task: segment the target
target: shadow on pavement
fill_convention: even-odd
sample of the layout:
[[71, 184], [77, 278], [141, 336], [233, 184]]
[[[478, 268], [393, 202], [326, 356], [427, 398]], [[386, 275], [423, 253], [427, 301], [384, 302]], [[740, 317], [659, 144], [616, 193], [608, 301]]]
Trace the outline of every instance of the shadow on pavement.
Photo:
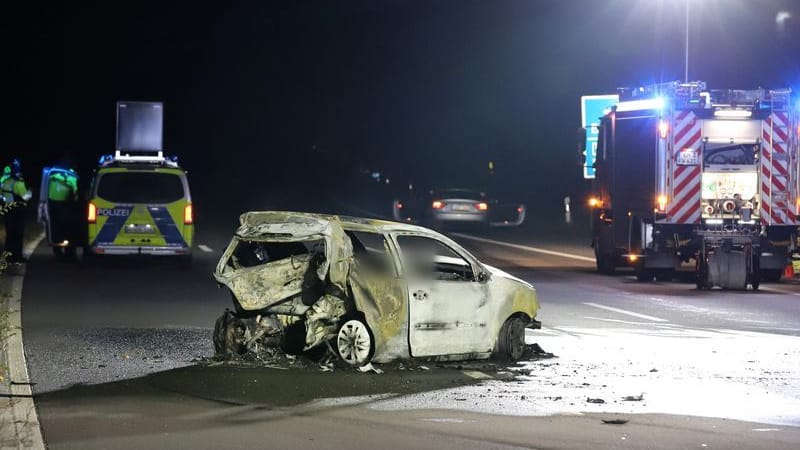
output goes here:
[[[387, 370], [384, 374], [360, 373], [352, 369], [323, 372], [318, 369], [308, 369], [195, 365], [122, 381], [93, 385], [76, 385], [66, 389], [36, 396], [46, 440], [49, 444], [90, 440], [106, 437], [146, 435], [152, 433], [174, 432], [242, 424], [255, 421], [261, 422], [293, 415], [307, 415], [393, 396], [405, 395], [478, 383], [476, 379], [459, 370], [431, 366], [430, 370]], [[349, 402], [311, 403], [319, 399], [331, 399], [345, 397], [360, 397]]]

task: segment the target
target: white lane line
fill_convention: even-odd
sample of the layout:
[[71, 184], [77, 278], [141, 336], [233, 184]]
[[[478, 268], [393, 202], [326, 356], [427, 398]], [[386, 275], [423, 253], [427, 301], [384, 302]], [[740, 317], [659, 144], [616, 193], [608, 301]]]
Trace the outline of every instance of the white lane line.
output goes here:
[[583, 302], [583, 304], [589, 306], [614, 312], [651, 321], [658, 322], [668, 322], [668, 320], [663, 319], [622, 309], [612, 307], [598, 304], [591, 302]]
[[800, 296], [800, 293], [796, 292], [786, 291], [781, 289], [773, 288], [775, 287], [765, 288], [763, 286], [759, 289], [766, 292], [788, 295], [796, 296]]
[[[6, 302], [8, 324], [13, 332], [8, 335], [5, 342], [5, 351], [8, 365], [7, 374], [10, 381], [8, 403], [0, 402], [0, 423], [6, 424], [9, 418], [11, 425], [7, 427], [0, 427], [0, 438], [5, 442], [17, 442], [16, 448], [45, 449], [41, 428], [35, 405], [28, 371], [23, 342], [21, 315], [21, 299], [26, 263], [14, 273], [4, 274], [4, 283], [8, 283], [9, 290]], [[45, 237], [43, 232], [33, 240], [23, 251], [24, 257], [29, 258], [39, 244]]]
[[204, 244], [201, 244], [197, 247], [202, 251], [208, 253], [212, 253], [213, 251], [211, 248]]
[[593, 263], [596, 262], [594, 258], [574, 254], [555, 251], [534, 247], [494, 240], [461, 233], [452, 233], [453, 235], [472, 240], [520, 250], [544, 254]]

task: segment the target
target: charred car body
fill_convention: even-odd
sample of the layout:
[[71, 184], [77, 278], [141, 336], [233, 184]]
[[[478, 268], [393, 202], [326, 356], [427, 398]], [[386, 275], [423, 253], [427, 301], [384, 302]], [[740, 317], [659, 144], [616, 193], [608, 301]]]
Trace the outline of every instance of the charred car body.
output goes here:
[[509, 359], [520, 359], [525, 349], [525, 327], [539, 328], [541, 323], [536, 320], [539, 305], [534, 287], [493, 267], [482, 264], [459, 245], [439, 233], [417, 226], [384, 221], [304, 213], [268, 212], [247, 212], [240, 217], [240, 227], [218, 263], [214, 276], [233, 295], [234, 311], [228, 311], [217, 321], [214, 337], [215, 348], [219, 354], [242, 354], [257, 348], [274, 348], [294, 354], [330, 346], [344, 362], [356, 366], [402, 358], [419, 357], [448, 360], [489, 358], [492, 354]]

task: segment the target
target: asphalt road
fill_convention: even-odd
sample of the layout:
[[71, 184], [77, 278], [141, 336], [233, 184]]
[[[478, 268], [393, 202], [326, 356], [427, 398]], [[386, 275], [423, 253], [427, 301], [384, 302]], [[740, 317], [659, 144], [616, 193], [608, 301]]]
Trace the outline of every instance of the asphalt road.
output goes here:
[[[213, 352], [210, 337], [214, 321], [230, 303], [228, 295], [214, 284], [210, 274], [233, 228], [222, 225], [198, 227], [197, 249], [190, 269], [166, 259], [110, 259], [76, 264], [57, 262], [42, 245], [29, 263], [23, 293], [23, 322], [25, 346], [45, 440], [51, 448], [123, 448], [180, 447], [203, 448], [302, 447], [347, 448], [364, 446], [432, 448], [715, 448], [796, 448], [800, 443], [800, 353], [800, 285], [793, 281], [763, 286], [760, 292], [697, 291], [686, 279], [665, 283], [637, 283], [631, 273], [608, 277], [595, 274], [580, 227], [555, 222], [544, 231], [533, 228], [493, 231], [475, 238], [455, 236], [480, 259], [533, 283], [540, 294], [542, 331], [529, 331], [528, 338], [553, 354], [508, 367], [489, 363], [440, 366], [390, 365], [383, 376], [340, 370], [328, 374], [315, 367], [281, 369], [199, 363]], [[605, 425], [600, 419], [629, 419], [625, 425]]]

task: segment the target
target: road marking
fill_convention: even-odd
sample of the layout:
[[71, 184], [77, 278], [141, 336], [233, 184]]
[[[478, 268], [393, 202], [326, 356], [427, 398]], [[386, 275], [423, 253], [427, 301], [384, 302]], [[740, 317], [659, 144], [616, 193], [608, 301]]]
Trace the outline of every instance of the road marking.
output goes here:
[[[5, 343], [5, 351], [8, 362], [9, 390], [8, 404], [0, 409], [0, 422], [5, 423], [9, 412], [12, 417], [11, 426], [2, 428], [1, 438], [7, 443], [8, 432], [14, 435], [12, 442], [16, 442], [19, 448], [45, 449], [39, 421], [35, 406], [25, 357], [22, 334], [21, 309], [21, 296], [24, 278], [25, 264], [18, 272], [4, 274], [3, 277], [9, 282], [10, 290], [7, 300], [8, 324], [11, 330], [17, 330], [8, 336]], [[24, 250], [23, 255], [28, 259], [44, 237], [44, 232], [33, 240]]]
[[585, 302], [582, 304], [589, 306], [610, 311], [635, 317], [651, 321], [658, 322], [668, 322], [668, 320], [663, 319], [622, 309], [612, 307], [598, 304], [590, 302]]
[[494, 240], [461, 233], [451, 233], [455, 236], [480, 242], [488, 243], [500, 246], [503, 246], [520, 250], [544, 254], [593, 263], [596, 262], [594, 258], [574, 254], [555, 251], [534, 247]]
[[796, 292], [786, 291], [781, 289], [773, 288], [775, 287], [765, 288], [763, 286], [759, 289], [766, 292], [768, 292], [780, 294], [796, 296], [800, 296], [800, 293]]
[[211, 248], [204, 244], [201, 244], [197, 246], [201, 251], [209, 253], [212, 253], [213, 251]]

